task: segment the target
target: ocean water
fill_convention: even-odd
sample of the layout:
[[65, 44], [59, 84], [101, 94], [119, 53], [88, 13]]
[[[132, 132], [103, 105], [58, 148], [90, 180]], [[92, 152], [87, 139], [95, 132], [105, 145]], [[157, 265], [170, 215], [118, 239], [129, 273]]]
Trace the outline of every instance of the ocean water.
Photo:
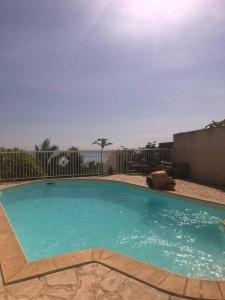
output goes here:
[[163, 193], [159, 193], [146, 189], [120, 183], [95, 180], [75, 180], [73, 181], [57, 181], [52, 184], [46, 184], [45, 182], [30, 184], [6, 190], [1, 193], [0, 200], [8, 215], [28, 259], [32, 261], [69, 252], [92, 248], [102, 248], [109, 249], [159, 267], [166, 270], [190, 277], [206, 279], [225, 279], [225, 227], [222, 222], [225, 218], [225, 210], [217, 206], [206, 205], [195, 201]]

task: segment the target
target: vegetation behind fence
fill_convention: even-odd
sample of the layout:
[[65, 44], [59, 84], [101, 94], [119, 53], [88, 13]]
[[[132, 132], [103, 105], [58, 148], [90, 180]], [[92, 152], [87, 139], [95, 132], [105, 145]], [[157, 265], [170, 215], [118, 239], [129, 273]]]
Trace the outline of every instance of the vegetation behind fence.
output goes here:
[[156, 164], [163, 160], [167, 162], [170, 158], [170, 149], [164, 149], [154, 148], [152, 149], [144, 149], [132, 150], [128, 149], [124, 150], [98, 151], [85, 150], [81, 151], [77, 149], [68, 151], [29, 151], [19, 150], [15, 151], [7, 150], [2, 150], [0, 153], [0, 181], [15, 180], [21, 180], [38, 179], [64, 177], [71, 177], [87, 175], [94, 175], [109, 174], [127, 171], [127, 161], [144, 162], [150, 166], [151, 165]]

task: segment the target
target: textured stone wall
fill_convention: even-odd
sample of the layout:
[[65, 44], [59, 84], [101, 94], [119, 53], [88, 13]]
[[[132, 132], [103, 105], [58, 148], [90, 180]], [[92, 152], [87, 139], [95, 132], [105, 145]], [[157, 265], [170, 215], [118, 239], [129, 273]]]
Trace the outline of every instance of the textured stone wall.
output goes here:
[[174, 134], [174, 146], [175, 150], [172, 154], [172, 161], [178, 163], [188, 163], [190, 170], [190, 177], [201, 181], [220, 185], [225, 187], [225, 127], [218, 127], [220, 128], [206, 129], [193, 131], [189, 132]]

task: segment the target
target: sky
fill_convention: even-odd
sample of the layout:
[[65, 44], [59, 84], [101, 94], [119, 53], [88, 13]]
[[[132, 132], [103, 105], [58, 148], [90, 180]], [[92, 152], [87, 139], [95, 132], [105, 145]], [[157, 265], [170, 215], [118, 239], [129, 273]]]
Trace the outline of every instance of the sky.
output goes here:
[[152, 141], [163, 142], [171, 141], [174, 133], [202, 128], [212, 120], [222, 120], [225, 116], [225, 0], [220, 0], [62, 0], [0, 0], [0, 146], [12, 147], [16, 146], [31, 150], [46, 138], [50, 138], [52, 143], [60, 145], [61, 150], [73, 145], [83, 149], [96, 149], [92, 143], [96, 138], [106, 137], [114, 144], [107, 149], [116, 149], [122, 146], [136, 148]]

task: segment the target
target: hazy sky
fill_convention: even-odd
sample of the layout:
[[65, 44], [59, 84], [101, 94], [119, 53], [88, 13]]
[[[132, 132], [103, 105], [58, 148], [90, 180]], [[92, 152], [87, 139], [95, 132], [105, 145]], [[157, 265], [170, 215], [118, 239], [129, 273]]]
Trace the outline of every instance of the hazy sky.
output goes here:
[[149, 141], [171, 141], [173, 133], [201, 128], [213, 119], [220, 120], [225, 117], [225, 0], [63, 0], [0, 0], [0, 146], [19, 146], [30, 149], [47, 137], [63, 148], [73, 145], [83, 149], [95, 147], [90, 144], [98, 137], [107, 137], [115, 144], [110, 148], [116, 148], [121, 145], [132, 147], [144, 145]]

